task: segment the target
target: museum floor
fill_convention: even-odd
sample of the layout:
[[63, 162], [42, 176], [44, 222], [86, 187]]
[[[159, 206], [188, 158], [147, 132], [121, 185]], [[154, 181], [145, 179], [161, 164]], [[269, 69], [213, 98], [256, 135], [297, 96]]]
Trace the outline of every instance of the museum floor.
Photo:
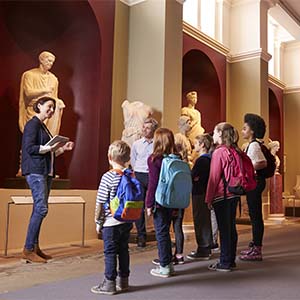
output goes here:
[[[83, 249], [69, 246], [48, 249], [46, 250], [56, 258], [47, 264], [39, 265], [22, 264], [18, 257], [0, 258], [0, 300], [75, 300], [110, 299], [114, 298], [119, 299], [182, 299], [214, 299], [270, 299], [274, 300], [299, 299], [300, 291], [300, 219], [289, 220], [281, 225], [267, 225], [265, 231], [264, 262], [242, 262], [237, 259], [237, 269], [230, 273], [222, 273], [210, 271], [206, 268], [211, 262], [188, 262], [183, 265], [175, 266], [176, 276], [164, 279], [151, 276], [149, 272], [152, 267], [151, 260], [157, 255], [155, 242], [151, 243], [143, 250], [138, 250], [134, 244], [130, 244], [131, 256], [131, 271], [130, 284], [131, 288], [129, 292], [113, 296], [95, 295], [90, 292], [90, 287], [98, 284], [102, 278], [103, 266], [103, 255], [98, 252], [103, 242], [94, 240], [87, 243], [88, 247]], [[250, 236], [250, 225], [239, 225], [239, 250], [245, 246]], [[194, 248], [194, 241], [191, 237], [185, 244], [185, 254]], [[213, 260], [219, 256], [215, 253]]]

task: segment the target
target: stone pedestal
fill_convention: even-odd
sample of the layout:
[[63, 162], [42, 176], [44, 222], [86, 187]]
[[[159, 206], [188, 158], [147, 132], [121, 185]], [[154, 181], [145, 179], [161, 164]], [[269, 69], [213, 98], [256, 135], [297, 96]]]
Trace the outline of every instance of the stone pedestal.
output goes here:
[[282, 191], [282, 178], [281, 174], [276, 174], [271, 178], [270, 179], [270, 214], [277, 214], [275, 215], [281, 214], [283, 217], [283, 210]]

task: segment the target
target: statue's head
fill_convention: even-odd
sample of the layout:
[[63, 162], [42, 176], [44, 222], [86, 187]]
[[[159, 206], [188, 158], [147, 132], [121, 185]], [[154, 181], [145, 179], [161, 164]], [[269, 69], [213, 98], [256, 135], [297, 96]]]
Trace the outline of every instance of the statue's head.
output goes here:
[[184, 115], [182, 115], [178, 120], [178, 127], [180, 131], [181, 132], [188, 133], [191, 129], [191, 121], [189, 117]]
[[186, 96], [188, 103], [193, 105], [194, 106], [196, 105], [197, 101], [197, 92], [195, 91], [191, 91], [192, 92], [188, 92], [186, 95]]
[[55, 59], [55, 55], [50, 52], [46, 51], [44, 51], [40, 53], [39, 58], [40, 65], [43, 69], [43, 70], [47, 71], [51, 69], [54, 63]]
[[268, 146], [272, 154], [276, 154], [277, 151], [278, 153], [280, 146], [280, 145], [279, 141], [272, 141], [268, 143]]

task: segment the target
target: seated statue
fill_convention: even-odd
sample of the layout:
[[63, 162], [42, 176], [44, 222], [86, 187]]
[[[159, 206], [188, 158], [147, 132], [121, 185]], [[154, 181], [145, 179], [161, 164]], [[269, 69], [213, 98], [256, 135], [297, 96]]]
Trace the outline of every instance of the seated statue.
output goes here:
[[280, 160], [278, 156], [276, 154], [279, 150], [280, 149], [280, 145], [279, 141], [273, 141], [271, 139], [268, 145], [268, 146], [270, 150], [270, 151], [275, 158], [276, 161], [275, 162], [276, 165], [275, 174], [279, 174]]
[[183, 160], [189, 163], [190, 167], [192, 167], [192, 149], [191, 144], [187, 136], [191, 129], [191, 123], [189, 117], [185, 116], [181, 116], [178, 121], [178, 124], [179, 132], [174, 135], [175, 140], [175, 144], [178, 152], [181, 156]]
[[131, 146], [132, 146], [133, 142], [141, 138], [142, 136], [142, 128], [145, 120], [153, 114], [153, 109], [149, 106], [139, 101], [135, 101], [130, 103], [127, 99], [122, 104], [123, 113], [124, 119], [124, 129], [122, 133], [122, 138], [120, 138]]
[[21, 79], [19, 103], [19, 128], [23, 134], [25, 124], [36, 114], [33, 110], [33, 105], [37, 100], [39, 98], [45, 96], [50, 96], [56, 100], [56, 109], [52, 118], [46, 120], [45, 124], [53, 136], [58, 134], [60, 129], [62, 113], [65, 106], [64, 102], [60, 99], [58, 99], [58, 79], [50, 70], [55, 60], [55, 56], [49, 52], [45, 51], [39, 54], [39, 67], [24, 72]]
[[205, 131], [203, 127], [201, 125], [201, 115], [199, 111], [195, 108], [195, 106], [197, 102], [197, 93], [196, 91], [192, 91], [186, 94], [186, 98], [188, 102], [188, 106], [181, 109], [181, 115], [189, 117], [189, 118], [191, 122], [191, 129], [189, 133], [188, 132], [188, 137], [191, 143], [194, 143], [196, 136], [203, 134]]

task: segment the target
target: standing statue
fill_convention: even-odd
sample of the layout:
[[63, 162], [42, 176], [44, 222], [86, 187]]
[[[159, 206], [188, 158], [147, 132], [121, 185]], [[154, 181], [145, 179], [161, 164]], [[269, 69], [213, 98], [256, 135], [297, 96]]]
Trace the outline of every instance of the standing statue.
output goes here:
[[194, 143], [194, 139], [199, 135], [204, 133], [205, 131], [203, 127], [201, 125], [201, 114], [195, 107], [195, 106], [197, 102], [197, 93], [196, 91], [192, 91], [186, 94], [186, 98], [188, 102], [188, 106], [181, 109], [181, 115], [187, 116], [190, 118], [191, 122], [191, 130], [188, 135], [188, 137], [191, 143]]
[[150, 117], [153, 113], [153, 109], [149, 106], [139, 101], [135, 101], [130, 103], [127, 99], [122, 104], [123, 113], [124, 119], [124, 129], [122, 133], [122, 137], [121, 139], [131, 146], [134, 142], [142, 137], [142, 131], [143, 125], [145, 120]]
[[19, 105], [19, 128], [23, 134], [25, 124], [35, 115], [33, 108], [33, 104], [41, 97], [46, 96], [53, 97], [56, 101], [56, 108], [53, 117], [44, 121], [47, 127], [53, 136], [58, 134], [60, 129], [62, 115], [65, 104], [61, 99], [58, 99], [58, 79], [50, 70], [55, 61], [55, 57], [52, 53], [45, 51], [39, 54], [39, 67], [24, 72], [21, 79]]
[[268, 145], [268, 146], [270, 150], [270, 151], [275, 158], [276, 169], [275, 170], [275, 174], [279, 174], [280, 160], [276, 153], [278, 152], [280, 148], [280, 144], [279, 141], [273, 141], [271, 139]]
[[175, 143], [177, 150], [182, 157], [183, 160], [189, 163], [190, 167], [192, 167], [192, 149], [191, 144], [187, 136], [191, 129], [191, 122], [189, 117], [185, 116], [181, 116], [178, 121], [178, 124], [179, 132], [174, 135], [175, 141]]

